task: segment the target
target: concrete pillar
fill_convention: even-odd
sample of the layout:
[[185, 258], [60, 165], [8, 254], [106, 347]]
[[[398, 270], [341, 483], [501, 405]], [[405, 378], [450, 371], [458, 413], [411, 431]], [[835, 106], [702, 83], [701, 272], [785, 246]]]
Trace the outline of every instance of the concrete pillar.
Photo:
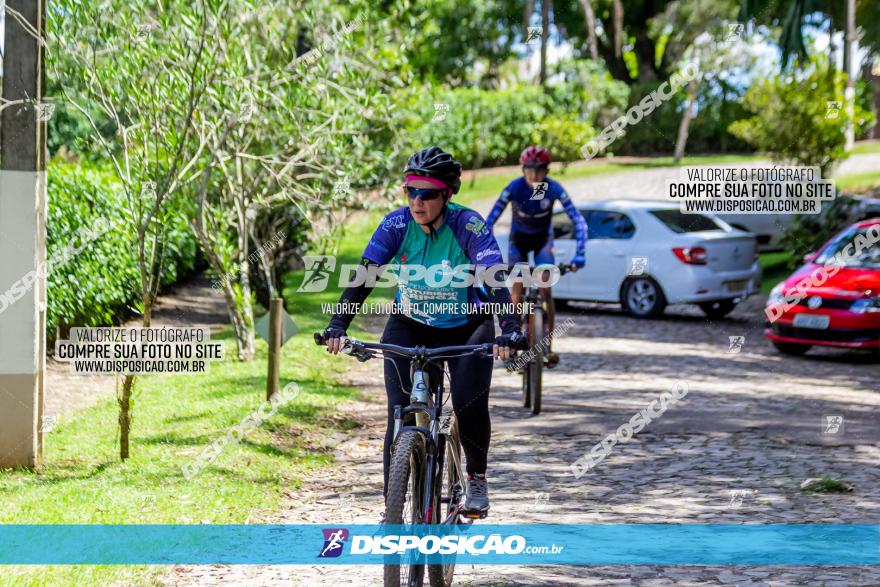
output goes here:
[[8, 13], [13, 9], [38, 32], [44, 33], [45, 0], [6, 0], [3, 96], [6, 106], [0, 116], [0, 467], [33, 467], [39, 464], [41, 449], [40, 421], [42, 416], [45, 339], [46, 175], [46, 125], [38, 105], [42, 104], [45, 88], [43, 75], [44, 51], [40, 41]]

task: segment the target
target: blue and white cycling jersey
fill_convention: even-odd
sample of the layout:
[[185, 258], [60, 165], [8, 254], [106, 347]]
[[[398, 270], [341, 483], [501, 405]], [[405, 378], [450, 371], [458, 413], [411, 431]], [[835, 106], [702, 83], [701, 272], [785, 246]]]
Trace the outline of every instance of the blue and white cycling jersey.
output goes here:
[[545, 178], [546, 191], [534, 190], [522, 176], [510, 182], [502, 192], [488, 216], [487, 225], [491, 231], [509, 202], [512, 206], [513, 217], [511, 231], [533, 234], [544, 233], [552, 234], [552, 214], [554, 202], [558, 200], [574, 224], [574, 231], [577, 244], [576, 254], [584, 255], [587, 235], [586, 224], [582, 215], [577, 209], [564, 189], [559, 183], [549, 178]]

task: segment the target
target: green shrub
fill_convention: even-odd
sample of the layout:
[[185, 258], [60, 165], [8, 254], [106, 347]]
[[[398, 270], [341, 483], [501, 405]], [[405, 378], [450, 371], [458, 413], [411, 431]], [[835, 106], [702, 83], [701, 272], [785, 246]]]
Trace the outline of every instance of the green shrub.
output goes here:
[[[51, 339], [59, 329], [63, 335], [69, 326], [94, 326], [114, 324], [140, 306], [135, 240], [128, 227], [126, 199], [113, 173], [95, 164], [73, 164], [52, 162], [48, 171], [47, 257], [50, 261], [47, 282], [47, 331]], [[187, 215], [178, 207], [166, 222], [167, 238], [162, 283], [167, 285], [179, 279], [182, 273], [193, 268], [196, 258], [196, 242], [187, 224]], [[89, 239], [89, 231], [105, 222], [109, 224], [110, 229]], [[63, 262], [58, 262], [66, 250], [77, 253]]]
[[[435, 144], [451, 152], [467, 168], [513, 163], [522, 149], [530, 143], [532, 131], [547, 113], [546, 98], [538, 87], [520, 87], [510, 90], [484, 90], [473, 88], [466, 88], [437, 91], [430, 100], [421, 100], [419, 104], [420, 143], [426, 145]], [[435, 110], [435, 103], [449, 106], [445, 114]]]
[[[697, 112], [690, 125], [686, 150], [687, 154], [741, 152], [753, 150], [747, 142], [728, 131], [730, 124], [749, 116], [740, 102], [740, 96], [729, 86], [722, 92], [711, 84], [704, 83], [699, 86], [697, 101]], [[648, 155], [673, 153], [687, 94], [687, 87], [682, 87], [670, 98], [635, 125], [626, 126], [625, 135], [615, 141], [607, 150], [619, 155]], [[632, 85], [629, 101], [629, 107], [636, 105], [646, 96], [659, 87], [662, 81]], [[599, 132], [612, 120], [608, 120], [598, 127]]]
[[[522, 149], [531, 144], [538, 143], [549, 148], [555, 160], [570, 161], [580, 159], [580, 149], [589, 137], [593, 135], [599, 119], [618, 115], [625, 102], [625, 85], [612, 79], [604, 72], [588, 69], [566, 71], [564, 80], [548, 87], [524, 86], [489, 90], [476, 88], [430, 89], [414, 93], [409, 109], [414, 112], [412, 133], [420, 146], [435, 144], [453, 153], [465, 168], [516, 164]], [[439, 103], [449, 108], [445, 113], [434, 109]]]
[[594, 128], [589, 122], [579, 119], [575, 114], [564, 114], [557, 116], [548, 116], [540, 122], [533, 132], [532, 143], [539, 144], [548, 149], [552, 155], [554, 161], [561, 161], [563, 170], [569, 162], [582, 158], [581, 149], [596, 133]]
[[779, 243], [791, 256], [789, 263], [789, 269], [794, 269], [802, 264], [804, 255], [816, 251], [835, 234], [848, 226], [851, 222], [852, 212], [857, 203], [853, 198], [838, 192], [837, 196], [833, 201], [823, 203], [821, 214], [808, 214], [796, 216], [789, 227], [783, 233]]
[[[828, 177], [835, 164], [846, 157], [844, 129], [849, 119], [845, 107], [835, 111], [828, 104], [834, 101], [843, 106], [844, 74], [837, 71], [832, 77], [828, 73], [827, 59], [815, 57], [806, 68], [783, 72], [772, 78], [753, 85], [744, 97], [745, 107], [755, 115], [750, 118], [734, 123], [729, 130], [746, 140], [759, 150], [769, 153], [775, 161], [792, 163], [797, 165], [821, 167], [822, 177]], [[853, 120], [858, 135], [873, 122], [873, 115], [855, 104]]]

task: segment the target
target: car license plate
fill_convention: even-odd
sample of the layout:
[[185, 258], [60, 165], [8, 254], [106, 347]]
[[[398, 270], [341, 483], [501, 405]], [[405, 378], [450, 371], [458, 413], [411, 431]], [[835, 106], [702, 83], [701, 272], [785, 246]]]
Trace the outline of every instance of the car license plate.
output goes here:
[[817, 329], [828, 329], [830, 320], [830, 316], [826, 315], [821, 315], [802, 313], [795, 315], [793, 322], [794, 326], [799, 327]]
[[746, 290], [748, 286], [748, 280], [737, 280], [735, 281], [730, 281], [724, 282], [724, 288], [726, 292], [740, 292]]

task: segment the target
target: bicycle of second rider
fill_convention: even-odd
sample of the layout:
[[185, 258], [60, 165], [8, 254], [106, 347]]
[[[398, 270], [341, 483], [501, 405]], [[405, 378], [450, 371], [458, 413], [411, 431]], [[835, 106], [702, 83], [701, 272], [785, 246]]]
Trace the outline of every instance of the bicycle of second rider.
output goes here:
[[[549, 328], [548, 313], [548, 303], [540, 287], [529, 279], [524, 285], [524, 290], [520, 312], [520, 320], [526, 335], [528, 351], [509, 363], [508, 368], [518, 371], [522, 377], [522, 390], [523, 406], [530, 409], [533, 415], [539, 415], [542, 405], [543, 369], [549, 366], [550, 346], [552, 335]], [[540, 265], [529, 270], [529, 275], [539, 276], [541, 283], [547, 283], [548, 275], [554, 281], [571, 270], [569, 265], [561, 264], [557, 266]], [[517, 272], [517, 266], [523, 268], [525, 264], [509, 265], [512, 274]]]

